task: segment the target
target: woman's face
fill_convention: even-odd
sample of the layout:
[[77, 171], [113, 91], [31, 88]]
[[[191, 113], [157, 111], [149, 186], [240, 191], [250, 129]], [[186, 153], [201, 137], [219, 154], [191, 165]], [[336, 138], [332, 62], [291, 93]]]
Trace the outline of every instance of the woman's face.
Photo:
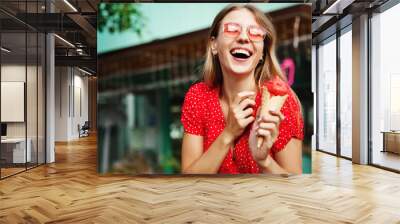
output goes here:
[[239, 9], [230, 12], [224, 17], [219, 28], [218, 37], [211, 40], [211, 45], [213, 53], [217, 53], [220, 63], [223, 72], [231, 75], [240, 76], [254, 74], [254, 71], [262, 56], [263, 48], [264, 47], [263, 36], [259, 36], [265, 33], [264, 29], [257, 23], [252, 12], [246, 9]]

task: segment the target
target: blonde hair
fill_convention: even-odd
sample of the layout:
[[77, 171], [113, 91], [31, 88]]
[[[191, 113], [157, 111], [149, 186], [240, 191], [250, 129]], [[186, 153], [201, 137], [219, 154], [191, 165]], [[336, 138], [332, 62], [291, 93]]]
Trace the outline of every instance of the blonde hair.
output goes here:
[[262, 83], [263, 83], [274, 78], [274, 76], [279, 76], [281, 79], [286, 81], [286, 78], [283, 74], [279, 64], [275, 53], [276, 41], [276, 33], [272, 23], [262, 11], [251, 5], [247, 4], [230, 4], [218, 13], [214, 20], [210, 29], [203, 72], [203, 78], [205, 83], [212, 88], [220, 88], [223, 83], [223, 78], [218, 56], [212, 54], [211, 43], [212, 38], [217, 38], [222, 19], [231, 11], [242, 9], [247, 9], [253, 14], [258, 24], [266, 30], [266, 36], [264, 40], [264, 47], [262, 56], [263, 60], [262, 63], [258, 63], [254, 72], [256, 83], [260, 89]]

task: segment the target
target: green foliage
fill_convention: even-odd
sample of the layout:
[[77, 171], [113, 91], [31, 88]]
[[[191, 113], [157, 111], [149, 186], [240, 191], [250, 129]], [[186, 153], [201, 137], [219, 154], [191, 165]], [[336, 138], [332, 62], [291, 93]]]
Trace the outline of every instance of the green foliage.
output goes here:
[[171, 156], [163, 160], [161, 167], [162, 165], [163, 169], [163, 173], [166, 174], [173, 174], [180, 173], [181, 169], [180, 164], [177, 159]]
[[145, 19], [139, 8], [139, 5], [135, 4], [125, 3], [99, 3], [98, 22], [98, 28], [100, 32], [107, 31], [111, 33], [120, 32], [131, 30], [140, 37], [142, 33], [142, 29], [145, 24]]

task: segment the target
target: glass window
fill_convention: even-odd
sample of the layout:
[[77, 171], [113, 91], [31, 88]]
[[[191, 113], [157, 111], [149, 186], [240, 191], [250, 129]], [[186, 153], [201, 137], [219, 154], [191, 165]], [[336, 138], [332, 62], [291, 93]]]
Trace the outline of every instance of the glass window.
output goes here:
[[328, 40], [320, 45], [318, 49], [318, 97], [318, 140], [318, 149], [332, 153], [336, 153], [336, 36], [334, 35]]
[[38, 164], [45, 164], [45, 91], [45, 86], [46, 88], [45, 81], [46, 81], [45, 76], [45, 63], [46, 57], [45, 46], [46, 42], [45, 38], [45, 34], [39, 32], [38, 37], [38, 75], [37, 80], [38, 84], [37, 88], [38, 92], [38, 99], [37, 97], [38, 103], [38, 137], [37, 135], [38, 156], [37, 160]]
[[393, 169], [400, 170], [400, 105], [398, 97], [400, 94], [400, 69], [398, 59], [398, 52], [400, 52], [400, 45], [397, 43], [400, 38], [400, 32], [393, 27], [398, 27], [398, 21], [400, 21], [400, 4], [399, 4], [382, 13], [374, 15], [371, 19], [372, 33], [371, 42], [372, 40], [371, 58], [372, 62], [371, 66], [372, 70], [371, 76], [371, 90], [372, 94], [371, 101], [371, 116], [372, 163], [378, 165]]
[[30, 156], [31, 157], [27, 164], [28, 169], [37, 165], [37, 120], [38, 115], [37, 110], [37, 83], [38, 69], [37, 65], [38, 59], [37, 55], [38, 53], [37, 45], [38, 37], [36, 32], [29, 30], [27, 34], [27, 74], [26, 89], [27, 93], [26, 96], [26, 100], [27, 108], [26, 106], [27, 114], [27, 140], [31, 151]]
[[31, 158], [30, 143], [26, 141], [26, 120], [25, 116], [26, 110], [25, 102], [26, 80], [26, 32], [4, 32], [3, 29], [1, 36], [1, 46], [3, 50], [1, 50], [1, 104], [0, 108], [1, 112], [2, 135], [1, 144], [1, 178], [26, 170], [25, 166], [27, 161], [29, 162]]
[[352, 157], [352, 37], [351, 26], [344, 30], [344, 32], [340, 38], [340, 129], [340, 144], [341, 156], [344, 156], [350, 158]]
[[[1, 103], [0, 109], [1, 113], [1, 136], [2, 136], [0, 148], [0, 179], [36, 166], [45, 162], [45, 77], [44, 73], [45, 57], [45, 35], [38, 30], [18, 20], [7, 14], [0, 12], [0, 16], [5, 23], [0, 23], [0, 37], [1, 55], [0, 59]], [[42, 13], [43, 9], [44, 1], [36, 1], [32, 2], [20, 1], [0, 2], [1, 7], [21, 15], [28, 13], [34, 19], [38, 19], [35, 13]]]

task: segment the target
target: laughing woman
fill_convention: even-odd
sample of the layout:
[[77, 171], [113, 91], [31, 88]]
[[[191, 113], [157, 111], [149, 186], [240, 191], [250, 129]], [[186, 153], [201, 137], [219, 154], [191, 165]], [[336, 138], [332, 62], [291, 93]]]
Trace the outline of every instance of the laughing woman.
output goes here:
[[[302, 155], [303, 121], [300, 109], [300, 104], [295, 94], [285, 81], [275, 55], [275, 49], [276, 35], [272, 24], [261, 11], [250, 5], [229, 5], [216, 16], [211, 27], [206, 58], [203, 71], [203, 82], [198, 83], [191, 86], [185, 97], [181, 120], [185, 130], [182, 146], [182, 173], [211, 174], [222, 173], [227, 174], [250, 173], [271, 173], [275, 174], [290, 173], [298, 174], [302, 173]], [[287, 90], [288, 97], [280, 111], [269, 111], [261, 116], [258, 112], [261, 100], [260, 88], [266, 86], [272, 95], [276, 89]], [[257, 137], [264, 137], [261, 147], [257, 147]]]

